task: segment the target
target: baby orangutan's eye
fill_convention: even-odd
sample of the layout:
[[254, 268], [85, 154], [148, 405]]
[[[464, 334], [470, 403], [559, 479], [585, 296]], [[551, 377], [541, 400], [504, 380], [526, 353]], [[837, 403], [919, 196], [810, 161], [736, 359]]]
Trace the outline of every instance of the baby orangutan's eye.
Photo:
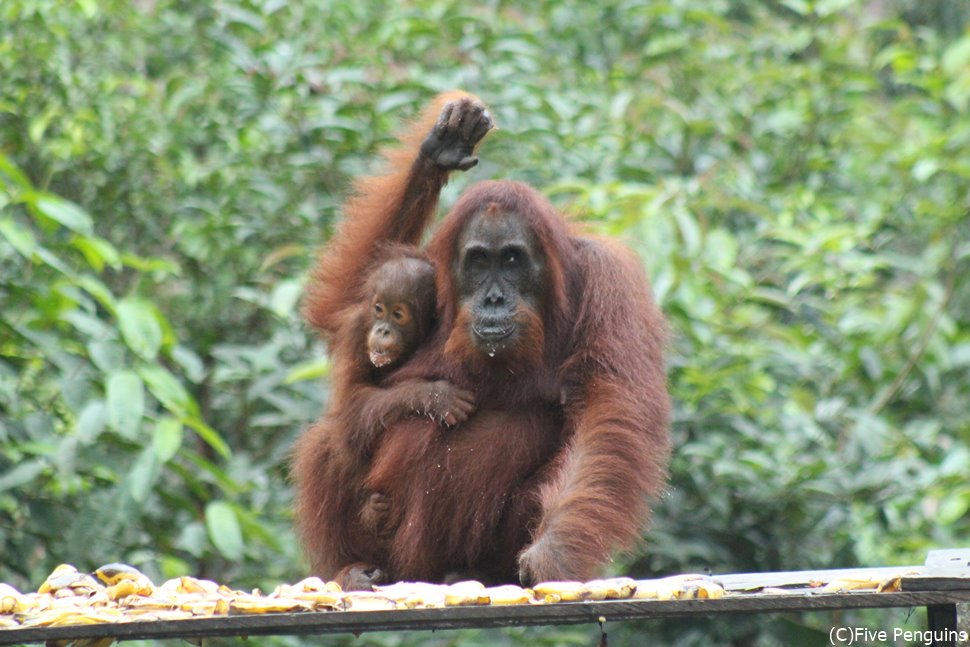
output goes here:
[[397, 324], [402, 325], [407, 325], [410, 320], [409, 310], [405, 307], [401, 306], [396, 308], [392, 311], [392, 315], [393, 319]]

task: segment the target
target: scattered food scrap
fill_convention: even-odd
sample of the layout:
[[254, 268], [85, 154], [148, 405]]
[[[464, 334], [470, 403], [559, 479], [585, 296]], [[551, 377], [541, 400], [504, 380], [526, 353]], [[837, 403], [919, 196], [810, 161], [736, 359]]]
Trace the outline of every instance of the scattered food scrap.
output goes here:
[[348, 611], [355, 612], [493, 605], [534, 605], [611, 600], [698, 600], [757, 595], [812, 595], [850, 591], [899, 592], [901, 576], [867, 579], [841, 579], [828, 582], [811, 582], [807, 588], [791, 589], [757, 586], [741, 591], [728, 591], [713, 577], [694, 573], [641, 581], [623, 577], [582, 582], [545, 582], [528, 589], [513, 585], [488, 587], [474, 580], [447, 585], [407, 582], [375, 587], [373, 591], [343, 591], [339, 585], [313, 576], [292, 584], [282, 584], [266, 595], [258, 590], [241, 591], [213, 581], [182, 576], [157, 585], [135, 567], [112, 562], [86, 574], [68, 563], [56, 567], [35, 592], [20, 592], [10, 585], [0, 583], [0, 629], [176, 620], [204, 617], [261, 614]]

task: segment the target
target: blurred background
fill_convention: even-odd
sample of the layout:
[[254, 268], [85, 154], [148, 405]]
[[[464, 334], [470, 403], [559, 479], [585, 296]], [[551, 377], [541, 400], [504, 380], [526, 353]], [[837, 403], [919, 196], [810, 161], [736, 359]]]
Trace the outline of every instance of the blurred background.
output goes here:
[[[287, 458], [292, 441], [328, 401], [326, 353], [299, 319], [298, 304], [315, 249], [328, 238], [352, 176], [373, 169], [373, 155], [401, 123], [440, 90], [463, 87], [489, 102], [500, 128], [486, 142], [478, 168], [451, 181], [444, 207], [471, 181], [499, 176], [529, 181], [595, 230], [624, 239], [639, 251], [673, 331], [668, 373], [676, 406], [672, 479], [640, 554], [617, 560], [612, 572], [647, 577], [688, 571], [741, 572], [922, 563], [928, 549], [970, 546], [970, 4], [948, 0], [736, 0], [465, 2], [222, 0], [212, 3], [157, 0], [2, 0], [0, 18], [0, 581], [33, 590], [60, 561], [88, 570], [112, 560], [135, 564], [157, 581], [186, 573], [265, 591], [307, 573], [292, 531]], [[624, 624], [607, 628], [616, 644], [664, 640], [687, 644], [817, 644], [833, 621], [830, 613]], [[592, 645], [600, 634], [594, 626], [313, 639], [328, 644]], [[923, 616], [902, 611], [873, 613], [870, 627], [923, 626]]]

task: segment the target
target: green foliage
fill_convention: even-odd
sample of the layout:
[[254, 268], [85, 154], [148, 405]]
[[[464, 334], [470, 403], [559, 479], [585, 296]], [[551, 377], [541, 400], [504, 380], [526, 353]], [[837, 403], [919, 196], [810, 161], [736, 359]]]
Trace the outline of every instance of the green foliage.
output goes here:
[[[490, 102], [500, 127], [483, 150], [482, 165], [447, 189], [446, 203], [470, 180], [502, 176], [531, 181], [594, 229], [624, 238], [639, 249], [670, 322], [676, 449], [669, 494], [659, 505], [643, 556], [618, 563], [615, 570], [643, 575], [703, 569], [721, 572], [920, 562], [929, 548], [961, 546], [970, 531], [970, 408], [970, 57], [969, 9], [945, 0], [728, 2], [544, 1], [521, 6], [504, 2], [279, 2], [275, 0], [80, 2], [10, 0], [0, 7], [0, 511], [0, 581], [34, 586], [61, 560], [86, 568], [126, 560], [161, 578], [188, 572], [266, 589], [304, 573], [292, 531], [286, 460], [292, 440], [326, 403], [326, 358], [298, 319], [298, 299], [314, 247], [326, 238], [351, 176], [362, 171], [395, 126], [439, 90], [463, 86]], [[719, 640], [815, 639], [827, 617], [751, 618], [716, 627]], [[585, 628], [463, 633], [464, 644], [590, 644], [598, 632]], [[709, 626], [653, 623], [629, 628], [689, 644], [710, 642]], [[365, 644], [418, 644], [424, 637], [373, 636]]]

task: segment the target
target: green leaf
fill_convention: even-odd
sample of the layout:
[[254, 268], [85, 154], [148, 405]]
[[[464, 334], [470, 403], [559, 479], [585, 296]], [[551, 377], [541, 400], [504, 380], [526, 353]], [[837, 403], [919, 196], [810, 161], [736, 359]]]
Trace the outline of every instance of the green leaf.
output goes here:
[[32, 189], [31, 182], [21, 170], [10, 162], [9, 158], [0, 153], [0, 171], [6, 178], [0, 177], [3, 182], [9, 186], [11, 182], [23, 191], [28, 191]]
[[921, 159], [913, 166], [912, 175], [918, 182], [925, 182], [935, 173], [939, 170], [939, 163], [933, 159]]
[[304, 245], [292, 243], [275, 249], [264, 258], [259, 268], [259, 274], [265, 273], [280, 263], [290, 258], [302, 256], [306, 253], [306, 249]]
[[803, 16], [811, 14], [811, 4], [805, 0], [781, 0], [781, 4], [796, 13]]
[[75, 275], [70, 267], [63, 262], [61, 258], [44, 247], [38, 246], [35, 250], [35, 254], [44, 264], [69, 277]]
[[[163, 580], [172, 579], [194, 571], [192, 565], [184, 559], [171, 555], [160, 555], [157, 557]], [[204, 539], [204, 530], [202, 535]]]
[[817, 0], [814, 5], [814, 9], [819, 16], [828, 16], [842, 11], [858, 3], [857, 0]]
[[139, 367], [138, 371], [150, 391], [163, 405], [166, 409], [176, 415], [182, 423], [190, 427], [211, 447], [222, 456], [228, 459], [231, 455], [231, 451], [228, 445], [217, 432], [204, 422], [199, 416], [197, 404], [178, 379], [165, 368], [157, 365]]
[[110, 341], [94, 341], [88, 344], [88, 352], [91, 359], [95, 366], [104, 373], [110, 373], [119, 369], [123, 366], [125, 355], [124, 349], [118, 343]]
[[145, 300], [133, 298], [125, 298], [117, 304], [117, 314], [122, 335], [129, 348], [139, 356], [147, 360], [154, 359], [160, 348], [162, 340], [162, 329], [151, 304]]
[[231, 561], [237, 561], [243, 557], [244, 547], [240, 525], [235, 512], [231, 506], [225, 501], [212, 501], [205, 508], [206, 527], [211, 541], [222, 556]]
[[33, 200], [33, 204], [40, 213], [57, 222], [68, 229], [84, 235], [90, 235], [93, 230], [93, 222], [89, 214], [76, 204], [50, 194], [43, 194], [38, 196]]
[[319, 358], [300, 363], [293, 367], [287, 374], [283, 383], [288, 385], [300, 382], [319, 379], [329, 374], [330, 370], [330, 361], [326, 358]]
[[678, 208], [674, 210], [674, 216], [680, 231], [686, 255], [691, 256], [698, 254], [701, 248], [703, 235], [695, 217], [686, 210]]
[[89, 19], [97, 15], [98, 9], [98, 2], [95, 0], [78, 0], [78, 5], [81, 9], [85, 17]]
[[91, 267], [100, 273], [104, 268], [106, 264], [115, 270], [120, 270], [122, 266], [121, 256], [117, 249], [106, 240], [95, 236], [89, 237], [78, 237], [73, 241], [73, 245], [82, 252]]
[[199, 418], [185, 418], [182, 422], [194, 430], [199, 436], [205, 442], [222, 457], [227, 459], [231, 457], [232, 453], [229, 446], [216, 430], [212, 428]]
[[237, 508], [236, 511], [237, 517], [246, 537], [251, 541], [255, 539], [271, 547], [275, 551], [282, 551], [285, 539], [281, 537], [274, 527], [266, 523], [264, 516], [249, 510]]
[[135, 502], [142, 503], [146, 502], [159, 473], [159, 462], [156, 457], [153, 447], [145, 447], [124, 479], [124, 486]]
[[104, 402], [100, 400], [96, 400], [88, 403], [84, 408], [75, 423], [73, 432], [82, 444], [88, 444], [96, 440], [100, 435], [104, 429], [108, 421], [108, 416], [107, 409]]
[[197, 406], [188, 392], [177, 378], [163, 366], [157, 365], [147, 365], [139, 368], [138, 372], [147, 385], [149, 390], [163, 405], [168, 410], [180, 416], [193, 415], [197, 412]]
[[49, 105], [47, 109], [38, 114], [34, 115], [28, 122], [27, 133], [30, 140], [35, 144], [40, 142], [43, 138], [47, 129], [54, 118], [58, 115], [59, 111], [57, 107], [53, 105]]
[[197, 354], [191, 349], [186, 346], [180, 345], [175, 345], [170, 351], [172, 359], [183, 369], [185, 377], [194, 383], [200, 383], [206, 376], [205, 366]]
[[953, 492], [944, 497], [940, 504], [936, 517], [937, 522], [944, 526], [950, 525], [954, 523], [965, 516], [970, 508], [970, 493], [966, 492]]
[[228, 474], [226, 470], [209, 460], [194, 451], [183, 451], [182, 456], [196, 468], [193, 473], [196, 478], [215, 484], [226, 494], [235, 495], [243, 492], [245, 488]]
[[137, 373], [125, 370], [111, 374], [107, 382], [107, 396], [108, 418], [109, 424], [119, 433], [126, 438], [133, 439], [137, 437], [145, 407], [143, 384]]
[[4, 218], [0, 220], [0, 232], [4, 237], [16, 251], [29, 260], [31, 260], [33, 255], [37, 248], [37, 243], [31, 231], [25, 227], [22, 226], [10, 218]]
[[970, 66], [970, 34], [957, 40], [950, 45], [943, 54], [941, 62], [943, 70], [948, 76], [955, 76], [959, 73], [966, 71], [967, 66]]
[[0, 492], [18, 487], [26, 484], [35, 479], [47, 466], [46, 462], [40, 459], [35, 459], [22, 462], [2, 476], [0, 476]]
[[147, 258], [128, 253], [121, 253], [121, 259], [124, 265], [138, 271], [155, 274], [161, 276], [171, 276], [179, 274], [179, 266], [172, 261], [158, 258]]
[[669, 33], [656, 36], [652, 38], [645, 44], [644, 55], [650, 57], [658, 57], [673, 53], [690, 45], [689, 35], [685, 33]]
[[62, 486], [71, 483], [75, 476], [77, 468], [77, 451], [79, 440], [77, 437], [67, 436], [62, 438], [59, 444], [57, 453], [55, 457], [55, 464], [57, 471], [57, 479]]
[[[181, 552], [186, 553], [197, 558], [201, 558], [209, 544], [205, 525], [199, 521], [193, 521], [180, 528], [173, 545]], [[182, 571], [180, 575], [186, 571]]]
[[83, 275], [76, 279], [76, 283], [95, 298], [103, 307], [113, 314], [117, 314], [118, 304], [114, 295], [107, 286], [95, 277], [87, 275]]
[[299, 281], [293, 280], [279, 282], [273, 291], [270, 301], [270, 308], [278, 317], [285, 318], [292, 314], [295, 310], [303, 291], [302, 286]]
[[153, 441], [153, 445], [156, 456], [160, 463], [165, 463], [175, 456], [181, 446], [183, 435], [183, 425], [179, 420], [170, 416], [164, 416], [156, 423]]

